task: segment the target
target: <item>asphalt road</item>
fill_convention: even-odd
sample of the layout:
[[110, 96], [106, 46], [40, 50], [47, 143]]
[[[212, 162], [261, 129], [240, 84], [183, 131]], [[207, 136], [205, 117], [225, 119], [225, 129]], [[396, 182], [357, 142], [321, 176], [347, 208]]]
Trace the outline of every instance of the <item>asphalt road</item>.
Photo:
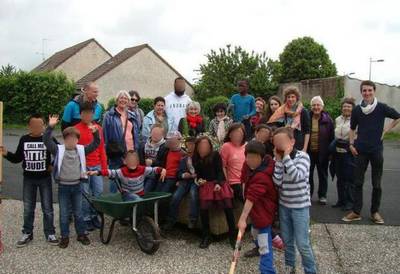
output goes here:
[[[386, 225], [400, 225], [400, 215], [398, 210], [400, 193], [400, 142], [385, 142], [384, 156], [385, 162], [382, 183], [383, 190], [381, 206], [381, 213], [385, 219]], [[329, 181], [328, 190], [328, 205], [322, 206], [315, 201], [311, 209], [311, 216], [314, 222], [329, 223], [341, 223], [341, 219], [345, 213], [339, 209], [334, 209], [330, 206], [335, 203], [337, 198], [336, 189], [336, 182]], [[22, 170], [21, 165], [15, 165], [3, 159], [3, 170], [2, 197], [21, 200], [22, 198]], [[364, 205], [362, 213], [364, 219], [357, 224], [371, 224], [369, 217], [369, 212], [371, 196], [371, 192], [370, 169], [368, 169], [364, 186]], [[3, 139], [4, 144], [8, 150], [13, 151], [17, 148], [19, 137], [26, 131], [22, 130], [6, 130]], [[57, 186], [55, 185], [53, 189], [54, 200], [57, 201]], [[315, 170], [315, 182], [317, 188], [318, 182]], [[108, 190], [108, 184], [105, 179], [105, 190]], [[313, 199], [316, 200], [316, 192]]]

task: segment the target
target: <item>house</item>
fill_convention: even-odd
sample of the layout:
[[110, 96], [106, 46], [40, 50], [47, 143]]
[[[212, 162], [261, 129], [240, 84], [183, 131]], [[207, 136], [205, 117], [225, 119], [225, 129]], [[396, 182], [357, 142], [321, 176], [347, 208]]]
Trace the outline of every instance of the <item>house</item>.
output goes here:
[[[134, 47], [126, 48], [110, 59], [105, 62], [83, 77], [77, 83], [77, 87], [80, 88], [86, 83], [94, 80], [99, 87], [99, 102], [106, 103], [115, 96], [119, 90], [137, 90], [143, 98], [154, 98], [158, 96], [164, 96], [173, 90], [174, 79], [183, 76], [176, 70], [151, 47], [147, 44], [143, 44]], [[193, 94], [193, 86], [186, 80], [186, 92], [189, 96]]]
[[46, 71], [61, 71], [65, 73], [67, 77], [75, 81], [77, 81], [100, 65], [111, 58], [112, 56], [105, 48], [94, 39], [89, 39], [89, 40], [82, 42], [57, 52], [37, 66], [37, 67], [32, 70], [37, 72]]

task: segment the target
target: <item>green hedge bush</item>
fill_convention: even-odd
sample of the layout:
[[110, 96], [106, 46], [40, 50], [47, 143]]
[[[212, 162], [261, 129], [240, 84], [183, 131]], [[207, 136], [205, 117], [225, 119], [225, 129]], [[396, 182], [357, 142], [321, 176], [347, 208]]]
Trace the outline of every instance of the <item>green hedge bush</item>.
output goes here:
[[223, 96], [217, 96], [209, 98], [202, 102], [200, 102], [202, 108], [202, 112], [204, 116], [208, 117], [209, 119], [210, 120], [214, 118], [213, 107], [218, 103], [224, 103], [227, 105], [229, 104], [229, 100], [227, 97]]

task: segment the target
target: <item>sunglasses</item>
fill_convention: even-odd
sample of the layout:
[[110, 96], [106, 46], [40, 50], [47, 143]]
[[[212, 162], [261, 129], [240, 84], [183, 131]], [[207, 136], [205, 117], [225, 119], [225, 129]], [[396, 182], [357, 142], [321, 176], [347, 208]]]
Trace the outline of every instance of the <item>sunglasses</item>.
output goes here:
[[139, 102], [139, 100], [134, 98], [132, 98], [131, 101], [138, 102]]

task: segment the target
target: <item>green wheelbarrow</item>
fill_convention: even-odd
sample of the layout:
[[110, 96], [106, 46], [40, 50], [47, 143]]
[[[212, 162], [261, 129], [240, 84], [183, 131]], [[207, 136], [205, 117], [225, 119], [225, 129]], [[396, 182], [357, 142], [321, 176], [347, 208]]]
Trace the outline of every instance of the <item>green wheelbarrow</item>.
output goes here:
[[[98, 212], [101, 220], [100, 239], [103, 244], [107, 244], [110, 242], [113, 232], [116, 220], [131, 219], [131, 227], [139, 246], [142, 251], [148, 254], [154, 254], [159, 248], [161, 242], [161, 238], [158, 223], [158, 209], [160, 200], [168, 199], [171, 195], [170, 193], [160, 192], [149, 192], [142, 197], [142, 200], [134, 201], [123, 201], [120, 193], [104, 194], [95, 198], [84, 194], [84, 196], [95, 210]], [[107, 236], [105, 237], [105, 214], [113, 218]]]

